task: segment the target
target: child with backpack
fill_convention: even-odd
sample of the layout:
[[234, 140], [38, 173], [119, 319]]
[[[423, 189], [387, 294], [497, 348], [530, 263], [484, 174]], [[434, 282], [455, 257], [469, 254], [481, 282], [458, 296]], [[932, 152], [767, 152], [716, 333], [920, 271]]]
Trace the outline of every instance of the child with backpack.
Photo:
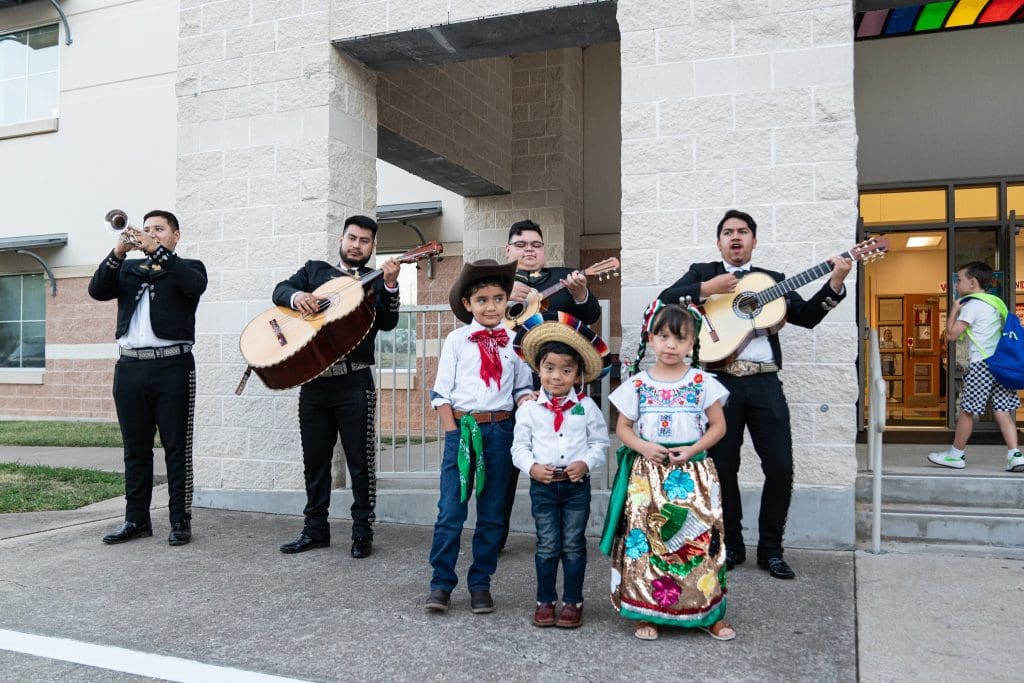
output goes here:
[[986, 264], [975, 260], [957, 270], [956, 292], [960, 298], [952, 303], [948, 316], [946, 335], [948, 341], [962, 340], [969, 343], [970, 361], [964, 377], [953, 444], [948, 451], [929, 453], [928, 460], [935, 464], [961, 470], [966, 467], [965, 448], [973, 430], [975, 416], [983, 414], [991, 397], [993, 413], [1007, 446], [1007, 472], [1024, 472], [1024, 456], [1019, 449], [1014, 411], [1021, 405], [1017, 393], [1000, 382], [993, 374], [987, 361], [994, 353], [1002, 337], [1003, 323], [1007, 314], [1005, 305], [998, 297], [985, 293], [992, 281], [994, 271]]

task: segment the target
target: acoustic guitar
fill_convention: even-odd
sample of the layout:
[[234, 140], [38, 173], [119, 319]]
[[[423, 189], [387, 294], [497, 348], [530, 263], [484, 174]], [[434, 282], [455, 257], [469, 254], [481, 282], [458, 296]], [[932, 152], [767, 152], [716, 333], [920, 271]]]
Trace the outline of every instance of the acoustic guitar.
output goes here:
[[[254, 371], [269, 389], [285, 389], [300, 385], [318, 376], [334, 363], [351, 352], [368, 334], [375, 320], [375, 294], [368, 286], [383, 274], [378, 268], [359, 277], [340, 273], [311, 292], [320, 300], [318, 313], [308, 314], [283, 306], [275, 306], [257, 316], [244, 328], [239, 341], [240, 350], [249, 366], [236, 392], [240, 394], [250, 373]], [[399, 263], [407, 264], [443, 253], [443, 246], [437, 242], [430, 242], [407, 252], [396, 259]]]
[[[700, 332], [700, 360], [709, 363], [726, 360], [758, 333], [775, 333], [785, 323], [786, 309], [785, 295], [833, 271], [833, 265], [826, 261], [778, 283], [767, 273], [752, 272], [739, 279], [734, 292], [710, 295], [700, 307], [705, 317]], [[852, 260], [867, 262], [884, 256], [889, 247], [888, 239], [884, 236], [868, 239], [841, 255]]]
[[[504, 325], [510, 329], [515, 329], [536, 314], [547, 310], [547, 298], [567, 286], [560, 281], [539, 292], [532, 288], [525, 301], [509, 303], [505, 315]], [[600, 281], [617, 275], [621, 264], [617, 258], [612, 257], [598, 262], [583, 271], [587, 277], [597, 277]]]

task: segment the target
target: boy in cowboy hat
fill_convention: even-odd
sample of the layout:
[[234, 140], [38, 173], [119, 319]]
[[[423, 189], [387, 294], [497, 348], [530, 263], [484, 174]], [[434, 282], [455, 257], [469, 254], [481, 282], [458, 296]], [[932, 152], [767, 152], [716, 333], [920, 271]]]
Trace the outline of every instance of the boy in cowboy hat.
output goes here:
[[468, 513], [468, 500], [474, 489], [477, 497], [477, 523], [473, 538], [473, 561], [467, 576], [473, 614], [492, 613], [494, 606], [490, 591], [490, 579], [496, 568], [503, 527], [504, 490], [514, 471], [510, 455], [515, 404], [533, 395], [530, 368], [515, 354], [503, 320], [516, 269], [516, 262], [501, 264], [489, 259], [466, 264], [450, 292], [450, 305], [455, 316], [466, 325], [448, 334], [442, 349], [431, 399], [445, 431], [445, 446], [441, 465], [439, 509], [430, 555], [433, 572], [426, 610], [443, 613], [448, 610], [451, 593], [457, 583], [456, 567], [462, 529]]
[[[518, 410], [512, 452], [513, 464], [531, 477], [530, 495], [537, 533], [536, 563], [537, 577], [537, 604], [532, 622], [539, 627], [577, 628], [582, 624], [583, 585], [587, 561], [586, 532], [591, 502], [590, 471], [605, 462], [609, 445], [608, 427], [597, 404], [580, 391], [581, 385], [599, 378], [610, 365], [607, 346], [595, 333], [569, 314], [558, 313], [527, 320], [517, 339], [516, 349], [540, 377], [541, 389], [535, 400], [525, 402]], [[556, 620], [555, 612], [557, 572], [560, 559], [564, 576], [563, 607]]]

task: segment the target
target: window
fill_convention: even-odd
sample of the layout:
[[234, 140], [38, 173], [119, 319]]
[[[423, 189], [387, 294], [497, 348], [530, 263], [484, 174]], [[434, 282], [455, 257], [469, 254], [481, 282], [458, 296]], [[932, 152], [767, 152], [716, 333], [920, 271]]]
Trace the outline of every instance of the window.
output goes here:
[[13, 33], [0, 34], [0, 125], [7, 125], [36, 120], [57, 118], [58, 105], [58, 44], [59, 32], [57, 24]]
[[43, 368], [45, 363], [45, 282], [42, 274], [0, 276], [0, 368]]

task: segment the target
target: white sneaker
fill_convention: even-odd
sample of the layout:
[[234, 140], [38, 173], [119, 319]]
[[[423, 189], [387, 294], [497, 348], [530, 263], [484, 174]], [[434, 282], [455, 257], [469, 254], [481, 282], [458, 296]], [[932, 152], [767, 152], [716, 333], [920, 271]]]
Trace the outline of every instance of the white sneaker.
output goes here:
[[[931, 453], [927, 456], [929, 461], [937, 465], [957, 469], [962, 469], [966, 467], [965, 457], [955, 457], [948, 451], [941, 452], [935, 452]], [[1021, 462], [1024, 467], [1024, 458], [1023, 456]]]
[[1008, 461], [1006, 471], [1011, 472], [1024, 472], [1024, 455], [1018, 449], [1012, 456], [1008, 456]]

